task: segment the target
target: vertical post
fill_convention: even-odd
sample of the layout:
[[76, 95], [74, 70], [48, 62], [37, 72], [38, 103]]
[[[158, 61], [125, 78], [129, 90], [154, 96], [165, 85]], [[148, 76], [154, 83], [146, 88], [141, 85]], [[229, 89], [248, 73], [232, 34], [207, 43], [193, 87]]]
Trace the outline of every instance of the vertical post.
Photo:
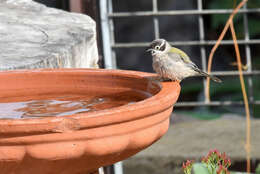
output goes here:
[[114, 168], [115, 174], [123, 174], [123, 162], [121, 161], [119, 162], [118, 162], [114, 164]]
[[[205, 38], [204, 25], [204, 21], [202, 15], [200, 14], [198, 18], [199, 28], [199, 40], [200, 42], [204, 42]], [[204, 45], [200, 47], [200, 51], [202, 64], [202, 70], [206, 72], [207, 65], [206, 64], [206, 50]], [[203, 79], [204, 94], [205, 102], [207, 103], [209, 102], [207, 98], [206, 97], [206, 92], [207, 94], [206, 88], [207, 82], [206, 84], [206, 79]], [[202, 3], [202, 0], [197, 0], [198, 11], [201, 12], [203, 8], [202, 5], [203, 7]]]
[[[113, 20], [111, 17], [110, 20], [108, 14], [113, 13], [113, 7], [112, 0], [100, 0], [100, 10], [101, 26], [102, 38], [103, 43], [104, 59], [104, 67], [107, 69], [115, 69], [117, 68], [116, 61], [116, 55], [114, 50], [112, 50], [112, 45], [115, 44], [114, 29], [114, 25]], [[102, 170], [104, 174], [105, 173], [108, 173], [123, 174], [122, 162], [118, 162], [111, 166], [105, 167], [106, 171]]]
[[[160, 38], [159, 29], [159, 22], [158, 17], [153, 16], [155, 17], [153, 17], [154, 29], [155, 39], [156, 39]], [[153, 0], [153, 13], [157, 13], [158, 11], [157, 0]]]
[[[108, 12], [112, 10], [111, 3], [110, 8], [107, 2], [109, 0], [100, 0], [100, 12], [101, 24], [102, 40], [103, 44], [104, 60], [104, 67], [108, 69], [111, 69], [116, 68], [116, 63], [115, 58], [112, 52], [112, 47], [111, 42], [113, 41], [111, 37], [113, 31], [110, 20], [109, 21]], [[108, 10], [109, 9], [111, 10]]]
[[73, 0], [69, 0], [70, 11], [72, 12], [83, 13], [84, 13], [82, 5], [82, 1], [80, 0], [75, 0], [77, 1]]
[[[116, 55], [115, 51], [112, 49], [112, 45], [116, 44], [115, 43], [114, 29], [114, 25], [113, 18], [108, 18], [109, 25], [110, 29], [110, 34], [109, 32], [111, 45], [110, 47], [111, 51], [112, 67], [112, 69], [116, 69], [117, 68]], [[113, 13], [113, 5], [112, 0], [108, 0], [108, 14]]]
[[[253, 90], [253, 80], [251, 75], [247, 77], [247, 81], [249, 92], [249, 101], [251, 113], [252, 113], [252, 106], [254, 101]], [[252, 67], [251, 54], [251, 50], [249, 44], [247, 43], [245, 45], [246, 63], [247, 61], [246, 67], [247, 65], [247, 72], [251, 73], [252, 71]], [[243, 16], [244, 32], [245, 38], [244, 38], [246, 42], [248, 42], [250, 40], [249, 36], [248, 21], [247, 13], [244, 13]], [[247, 9], [247, 5], [246, 3], [243, 7], [243, 9]]]

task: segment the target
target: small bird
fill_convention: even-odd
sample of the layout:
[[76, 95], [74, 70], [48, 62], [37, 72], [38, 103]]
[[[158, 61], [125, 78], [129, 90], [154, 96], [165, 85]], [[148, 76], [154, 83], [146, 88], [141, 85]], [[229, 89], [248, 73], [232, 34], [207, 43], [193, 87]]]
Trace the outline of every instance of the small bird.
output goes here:
[[166, 40], [162, 39], [156, 39], [150, 44], [150, 48], [147, 51], [151, 52], [151, 54], [153, 57], [153, 68], [159, 75], [162, 79], [166, 79], [180, 82], [184, 79], [191, 76], [196, 76], [200, 75], [203, 76], [208, 77], [214, 81], [219, 83], [223, 82], [220, 79], [214, 76], [210, 75], [205, 72], [201, 70], [192, 62], [187, 54], [181, 50], [177, 48], [171, 46]]

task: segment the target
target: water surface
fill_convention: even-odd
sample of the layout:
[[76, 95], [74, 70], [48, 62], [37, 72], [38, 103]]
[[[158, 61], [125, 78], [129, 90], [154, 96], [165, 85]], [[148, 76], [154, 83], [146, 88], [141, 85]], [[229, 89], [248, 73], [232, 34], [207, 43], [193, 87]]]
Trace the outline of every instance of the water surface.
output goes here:
[[85, 94], [75, 94], [67, 95], [63, 94], [57, 95], [42, 95], [35, 97], [28, 97], [31, 99], [26, 99], [27, 97], [9, 98], [11, 99], [6, 100], [6, 98], [2, 101], [0, 100], [0, 118], [26, 118], [39, 117], [62, 116], [75, 114], [82, 113], [86, 113], [91, 111], [95, 111], [107, 109], [124, 105], [131, 104], [144, 99], [148, 97], [143, 94], [141, 94], [131, 91], [133, 92], [127, 92], [116, 94], [109, 96], [98, 96], [92, 97]]

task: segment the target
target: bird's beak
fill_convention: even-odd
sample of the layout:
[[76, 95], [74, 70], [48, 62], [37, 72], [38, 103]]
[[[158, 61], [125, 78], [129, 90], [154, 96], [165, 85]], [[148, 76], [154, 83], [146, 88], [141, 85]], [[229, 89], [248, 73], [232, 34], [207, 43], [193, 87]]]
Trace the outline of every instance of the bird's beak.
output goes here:
[[150, 48], [146, 50], [146, 52], [150, 52], [154, 50], [155, 49]]
[[149, 49], [147, 49], [146, 52], [151, 52], [151, 55], [154, 56], [156, 52], [156, 50], [151, 48]]

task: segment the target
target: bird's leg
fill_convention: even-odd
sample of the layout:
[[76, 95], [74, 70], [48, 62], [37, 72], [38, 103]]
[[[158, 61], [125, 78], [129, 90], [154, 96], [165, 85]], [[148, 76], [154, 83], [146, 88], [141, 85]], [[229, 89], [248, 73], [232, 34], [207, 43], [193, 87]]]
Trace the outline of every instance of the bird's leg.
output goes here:
[[178, 79], [167, 79], [164, 81], [171, 81], [179, 83], [182, 81]]
[[166, 77], [158, 76], [151, 76], [153, 77], [148, 77], [148, 79], [154, 82], [168, 82], [175, 81], [179, 83], [181, 82], [181, 80], [175, 79], [171, 79]]

